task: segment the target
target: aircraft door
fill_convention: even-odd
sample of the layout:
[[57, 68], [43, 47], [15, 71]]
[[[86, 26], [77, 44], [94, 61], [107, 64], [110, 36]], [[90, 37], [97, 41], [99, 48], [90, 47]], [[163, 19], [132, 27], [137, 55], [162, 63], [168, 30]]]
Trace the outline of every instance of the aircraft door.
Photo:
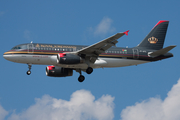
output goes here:
[[73, 51], [76, 51], [77, 50], [75, 46], [73, 49]]
[[34, 48], [33, 44], [29, 44], [27, 45], [28, 53], [33, 53], [34, 52]]
[[138, 59], [139, 57], [139, 53], [138, 49], [133, 49], [133, 57], [134, 59]]

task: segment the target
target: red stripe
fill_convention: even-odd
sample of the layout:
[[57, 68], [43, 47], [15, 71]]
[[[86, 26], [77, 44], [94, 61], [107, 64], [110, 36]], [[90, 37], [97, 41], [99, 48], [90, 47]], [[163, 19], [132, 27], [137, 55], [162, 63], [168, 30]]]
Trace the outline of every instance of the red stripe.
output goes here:
[[153, 28], [153, 29], [158, 25], [164, 22], [170, 22], [166, 20], [160, 20]]

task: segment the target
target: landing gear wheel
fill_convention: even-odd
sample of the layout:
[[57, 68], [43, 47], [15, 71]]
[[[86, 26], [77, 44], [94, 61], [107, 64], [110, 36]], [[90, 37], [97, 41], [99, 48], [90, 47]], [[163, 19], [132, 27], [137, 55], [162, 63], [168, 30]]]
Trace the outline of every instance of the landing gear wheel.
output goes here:
[[93, 72], [93, 68], [89, 67], [86, 69], [86, 73], [89, 74], [91, 74]]
[[80, 75], [78, 79], [79, 82], [83, 82], [85, 79], [86, 78], [82, 75]]
[[26, 72], [28, 76], [29, 75], [31, 74], [31, 69], [32, 65], [30, 64], [28, 64], [28, 66], [29, 70]]
[[30, 75], [31, 73], [31, 71], [27, 71], [27, 75]]

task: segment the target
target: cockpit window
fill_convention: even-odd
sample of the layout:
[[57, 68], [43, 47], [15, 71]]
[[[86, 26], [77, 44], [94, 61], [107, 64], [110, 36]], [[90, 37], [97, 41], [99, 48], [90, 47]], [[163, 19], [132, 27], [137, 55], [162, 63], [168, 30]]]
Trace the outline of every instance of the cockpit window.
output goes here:
[[27, 45], [19, 45], [21, 46], [16, 46], [11, 49], [14, 50], [17, 49], [15, 50], [20, 49], [27, 49]]
[[21, 49], [27, 49], [27, 45], [23, 45], [22, 44]]
[[14, 49], [18, 49], [17, 45], [16, 47], [13, 47], [12, 50]]

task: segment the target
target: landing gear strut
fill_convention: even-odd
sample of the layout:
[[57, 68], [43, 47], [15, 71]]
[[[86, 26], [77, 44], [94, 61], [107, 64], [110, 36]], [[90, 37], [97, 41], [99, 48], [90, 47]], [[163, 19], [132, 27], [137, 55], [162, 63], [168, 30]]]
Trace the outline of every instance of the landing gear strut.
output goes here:
[[31, 74], [31, 69], [32, 65], [28, 64], [28, 66], [29, 70], [26, 72], [28, 76], [29, 75]]
[[82, 74], [81, 70], [80, 69], [76, 70], [76, 71], [80, 73], [80, 77], [79, 75], [78, 80], [80, 82], [82, 82], [86, 79], [85, 78]]
[[[82, 74], [81, 69], [76, 69], [76, 72], [79, 72], [80, 76], [78, 77], [78, 81], [81, 82], [82, 82], [86, 79], [85, 78]], [[92, 67], [88, 67], [85, 71], [87, 74], [91, 74], [93, 72], [93, 68]]]

